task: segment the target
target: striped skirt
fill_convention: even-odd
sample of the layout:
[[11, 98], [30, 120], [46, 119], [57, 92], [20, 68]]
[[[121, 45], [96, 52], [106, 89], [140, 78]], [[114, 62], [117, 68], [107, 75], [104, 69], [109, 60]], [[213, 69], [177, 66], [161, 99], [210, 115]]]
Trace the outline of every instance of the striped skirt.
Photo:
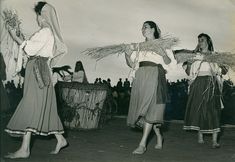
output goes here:
[[183, 128], [186, 130], [195, 130], [199, 131], [203, 133], [209, 133], [220, 132], [220, 122], [221, 110], [220, 93], [218, 85], [216, 79], [211, 76], [198, 76], [195, 80], [190, 87], [190, 91], [186, 108], [185, 119], [185, 124]]

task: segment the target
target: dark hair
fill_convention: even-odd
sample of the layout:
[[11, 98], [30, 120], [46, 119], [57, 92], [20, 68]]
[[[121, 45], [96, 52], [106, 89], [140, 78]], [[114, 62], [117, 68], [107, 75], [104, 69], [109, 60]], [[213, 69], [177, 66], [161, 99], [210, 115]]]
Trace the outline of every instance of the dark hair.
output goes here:
[[150, 25], [150, 27], [155, 29], [154, 35], [155, 39], [161, 38], [160, 37], [161, 35], [161, 31], [158, 26], [157, 26], [155, 22], [151, 21], [145, 21], [144, 24], [146, 23]]
[[84, 69], [83, 65], [81, 61], [77, 61], [75, 66], [75, 70], [73, 71], [77, 72], [80, 71], [84, 71]]
[[198, 35], [198, 39], [202, 37], [205, 37], [207, 39], [208, 49], [209, 51], [213, 52], [214, 50], [213, 43], [211, 38], [208, 34], [202, 33]]
[[41, 11], [44, 5], [48, 3], [46, 2], [41, 1], [39, 2], [35, 5], [34, 10], [36, 13], [36, 14], [41, 15]]

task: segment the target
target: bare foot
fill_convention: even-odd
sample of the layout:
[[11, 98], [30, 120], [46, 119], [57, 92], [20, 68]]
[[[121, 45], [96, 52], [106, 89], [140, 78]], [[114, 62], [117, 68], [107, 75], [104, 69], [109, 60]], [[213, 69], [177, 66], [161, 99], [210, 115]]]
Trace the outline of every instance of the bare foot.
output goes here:
[[13, 159], [20, 158], [28, 158], [30, 154], [30, 152], [28, 151], [19, 150], [13, 153], [7, 153], [9, 154], [3, 157]]
[[212, 148], [217, 149], [215, 148], [220, 148], [220, 144], [216, 142], [213, 142], [212, 147]]
[[156, 146], [155, 144], [155, 149], [162, 149], [163, 148], [163, 144], [164, 140], [161, 136], [160, 138], [158, 138]]
[[199, 132], [198, 135], [198, 143], [200, 144], [204, 144], [205, 143], [203, 138], [203, 134]]
[[146, 150], [146, 147], [144, 146], [139, 145], [138, 148], [137, 148], [131, 153], [136, 154], [144, 154]]
[[198, 143], [200, 144], [204, 144], [205, 143], [203, 139], [198, 139]]
[[55, 150], [51, 151], [50, 154], [57, 154], [61, 151], [60, 150], [68, 146], [68, 144], [66, 140], [61, 140], [63, 141], [57, 142], [57, 144]]

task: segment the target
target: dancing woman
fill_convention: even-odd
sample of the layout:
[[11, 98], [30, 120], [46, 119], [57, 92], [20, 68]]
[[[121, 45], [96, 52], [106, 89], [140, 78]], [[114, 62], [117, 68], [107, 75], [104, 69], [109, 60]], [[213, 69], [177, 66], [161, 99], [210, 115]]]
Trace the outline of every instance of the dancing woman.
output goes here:
[[198, 131], [198, 143], [204, 143], [203, 134], [212, 134], [212, 147], [217, 148], [220, 146], [218, 142], [218, 134], [220, 131], [220, 123], [221, 109], [223, 106], [221, 99], [221, 87], [222, 83], [220, 82], [220, 78], [222, 74], [226, 74], [226, 70], [224, 66], [220, 66], [215, 63], [210, 63], [203, 60], [204, 56], [203, 55], [213, 54], [214, 49], [212, 41], [209, 35], [203, 33], [198, 36], [198, 44], [194, 52], [197, 53], [195, 57], [198, 60], [191, 64], [185, 64], [185, 69], [187, 74], [191, 75], [191, 82], [187, 104], [186, 109], [184, 130], [194, 130]]
[[[155, 146], [156, 149], [162, 149], [163, 138], [160, 132], [160, 128], [163, 123], [163, 119], [167, 98], [167, 84], [165, 75], [166, 71], [162, 66], [168, 64], [172, 61], [165, 52], [160, 53], [156, 53], [148, 51], [138, 51], [138, 47], [131, 45], [127, 48], [125, 53], [127, 65], [133, 68], [139, 67], [135, 73], [135, 78], [133, 81], [129, 110], [127, 120], [127, 125], [133, 127], [139, 126], [143, 127], [143, 135], [138, 147], [133, 151], [133, 154], [143, 154], [146, 150], [147, 139], [152, 129], [152, 127], [155, 132], [157, 137], [157, 143]], [[142, 33], [146, 41], [148, 41], [160, 38], [161, 32], [159, 28], [154, 21], [150, 21], [143, 22]]]
[[48, 63], [50, 61], [50, 65], [54, 65], [59, 58], [65, 54], [67, 50], [62, 38], [61, 35], [58, 21], [55, 8], [51, 5], [45, 2], [38, 2], [35, 7], [35, 11], [37, 15], [37, 21], [40, 28], [29, 40], [24, 40], [16, 35], [16, 31], [8, 26], [9, 33], [15, 41], [19, 44], [21, 49], [26, 53], [29, 58], [26, 67], [23, 97], [8, 124], [5, 130], [7, 132], [11, 135], [17, 136], [23, 136], [22, 144], [18, 151], [6, 155], [7, 158], [27, 158], [30, 154], [30, 143], [32, 134], [47, 136], [53, 134], [57, 140], [57, 144], [55, 148], [51, 153], [56, 155], [63, 147], [67, 146], [67, 141], [63, 136], [64, 130], [60, 119], [57, 112], [56, 96], [51, 79], [51, 72]]

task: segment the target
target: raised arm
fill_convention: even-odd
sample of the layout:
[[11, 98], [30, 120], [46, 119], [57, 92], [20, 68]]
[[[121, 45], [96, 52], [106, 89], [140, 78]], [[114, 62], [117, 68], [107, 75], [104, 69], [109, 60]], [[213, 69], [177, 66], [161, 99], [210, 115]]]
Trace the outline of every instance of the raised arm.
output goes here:
[[9, 30], [10, 35], [15, 42], [19, 45], [21, 45], [23, 43], [24, 39], [23, 35], [21, 33], [18, 38], [17, 33], [15, 29], [8, 27], [8, 32]]

